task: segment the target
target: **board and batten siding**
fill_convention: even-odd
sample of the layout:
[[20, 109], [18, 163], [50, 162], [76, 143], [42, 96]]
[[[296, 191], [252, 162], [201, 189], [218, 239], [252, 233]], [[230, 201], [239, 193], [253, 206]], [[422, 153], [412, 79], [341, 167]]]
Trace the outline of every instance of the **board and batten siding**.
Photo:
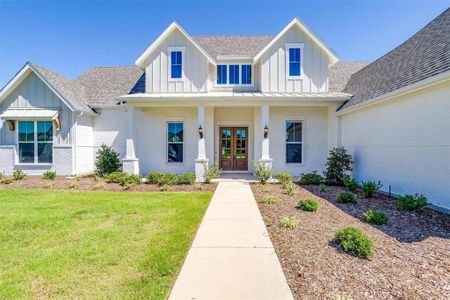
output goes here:
[[[153, 53], [148, 59], [149, 64], [146, 68], [146, 93], [163, 93], [168, 92], [172, 93], [193, 92], [206, 92], [208, 79], [208, 63], [207, 59], [179, 30], [175, 30]], [[181, 81], [171, 81], [169, 78], [169, 47], [185, 47], [183, 69], [184, 67], [184, 79]]]
[[[260, 61], [261, 69], [261, 92], [297, 92], [301, 93], [314, 92], [328, 92], [328, 62], [326, 54], [308, 37], [301, 31], [297, 28], [291, 28], [265, 53], [262, 56]], [[286, 43], [304, 43], [302, 67], [303, 75], [301, 79], [286, 79]]]
[[[73, 116], [70, 110], [48, 86], [33, 73], [30, 73], [6, 100], [0, 103], [0, 114], [9, 109], [32, 109], [37, 108], [58, 110], [61, 123], [61, 130], [56, 132], [56, 139], [53, 144], [65, 145], [63, 144], [71, 144], [71, 130], [73, 122]], [[11, 131], [7, 125], [2, 122], [0, 132], [0, 145], [11, 145], [16, 143], [16, 131]]]

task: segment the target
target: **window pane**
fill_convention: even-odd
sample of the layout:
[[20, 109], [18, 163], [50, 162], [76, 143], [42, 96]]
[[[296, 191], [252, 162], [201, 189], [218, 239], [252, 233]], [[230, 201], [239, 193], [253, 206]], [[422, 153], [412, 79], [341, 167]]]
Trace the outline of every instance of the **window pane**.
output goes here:
[[19, 141], [34, 141], [34, 122], [30, 121], [26, 122], [19, 122], [19, 126], [18, 130], [19, 136]]
[[301, 49], [299, 48], [289, 48], [289, 75], [292, 76], [300, 76], [300, 63], [301, 65], [300, 58], [300, 53]]
[[299, 76], [300, 74], [300, 63], [292, 62], [290, 63], [289, 64], [289, 75], [292, 76]]
[[294, 141], [297, 142], [302, 142], [302, 124], [301, 122], [298, 122], [294, 123], [294, 129], [295, 127], [294, 134]]
[[20, 163], [34, 163], [34, 144], [32, 143], [19, 143], [19, 159]]
[[171, 122], [173, 123], [168, 123], [168, 142], [183, 142], [183, 123], [179, 123]]
[[45, 121], [47, 122], [37, 122], [37, 133], [38, 141], [52, 141], [53, 137], [53, 123], [49, 121]]
[[294, 123], [292, 122], [286, 122], [286, 142], [294, 142]]
[[301, 153], [302, 145], [303, 144], [286, 144], [286, 162], [289, 163], [301, 163], [302, 157]]
[[172, 65], [171, 68], [171, 78], [182, 78], [182, 69], [181, 65]]
[[183, 144], [173, 144], [169, 143], [168, 148], [168, 161], [171, 162], [183, 162]]
[[180, 51], [172, 51], [171, 54], [171, 78], [182, 78], [182, 52]]
[[38, 143], [38, 163], [52, 163], [52, 143]]
[[242, 84], [251, 84], [251, 65], [242, 65]]
[[239, 84], [239, 65], [230, 65], [229, 67], [230, 71], [229, 82], [231, 84]]
[[225, 65], [218, 65], [217, 68], [217, 84], [226, 84], [227, 82], [227, 66]]
[[295, 122], [290, 121], [286, 122], [286, 142], [302, 142], [302, 122]]

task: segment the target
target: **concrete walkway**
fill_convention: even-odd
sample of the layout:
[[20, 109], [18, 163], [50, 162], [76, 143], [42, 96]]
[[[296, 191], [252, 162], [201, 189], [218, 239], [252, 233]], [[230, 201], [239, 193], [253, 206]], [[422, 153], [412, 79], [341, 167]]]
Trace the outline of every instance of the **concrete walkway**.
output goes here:
[[168, 299], [293, 299], [281, 267], [258, 208], [248, 182], [220, 182], [194, 240], [185, 262]]

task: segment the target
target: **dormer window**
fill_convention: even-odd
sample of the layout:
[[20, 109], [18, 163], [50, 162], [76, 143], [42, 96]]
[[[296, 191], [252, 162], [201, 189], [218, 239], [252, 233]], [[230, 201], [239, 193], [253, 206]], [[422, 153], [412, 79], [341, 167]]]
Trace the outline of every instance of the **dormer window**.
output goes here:
[[169, 50], [169, 79], [177, 81], [178, 80], [182, 80], [184, 76], [184, 47], [170, 47]]
[[230, 63], [232, 64], [221, 64], [217, 65], [217, 75], [216, 86], [226, 86], [247, 85], [252, 85], [252, 64], [236, 64]]
[[302, 67], [303, 47], [303, 43], [290, 43], [286, 44], [286, 62], [287, 78], [290, 79], [298, 79], [302, 77]]

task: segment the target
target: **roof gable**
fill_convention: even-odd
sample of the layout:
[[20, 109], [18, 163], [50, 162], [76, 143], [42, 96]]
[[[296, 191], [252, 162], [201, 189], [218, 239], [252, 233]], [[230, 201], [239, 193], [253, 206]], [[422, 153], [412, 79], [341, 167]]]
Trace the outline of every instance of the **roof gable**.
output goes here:
[[242, 35], [209, 35], [205, 36], [193, 36], [193, 38], [205, 48], [211, 55], [217, 59], [223, 56], [242, 56], [252, 58], [272, 40], [274, 36]]
[[146, 67], [146, 62], [147, 58], [151, 55], [153, 51], [159, 47], [175, 30], [179, 30], [186, 38], [189, 41], [207, 58], [209, 62], [215, 65], [215, 61], [211, 55], [196, 41], [176, 22], [173, 22], [170, 26], [166, 28], [162, 34], [153, 42], [135, 62], [137, 66], [143, 69]]
[[298, 18], [296, 17], [285, 27], [260, 51], [256, 55], [254, 58], [254, 62], [257, 62], [262, 56], [266, 52], [292, 28], [297, 28], [306, 34], [306, 36], [310, 38], [319, 48], [325, 52], [328, 58], [329, 64], [332, 65], [339, 61], [337, 56], [334, 51], [330, 48], [308, 27]]

